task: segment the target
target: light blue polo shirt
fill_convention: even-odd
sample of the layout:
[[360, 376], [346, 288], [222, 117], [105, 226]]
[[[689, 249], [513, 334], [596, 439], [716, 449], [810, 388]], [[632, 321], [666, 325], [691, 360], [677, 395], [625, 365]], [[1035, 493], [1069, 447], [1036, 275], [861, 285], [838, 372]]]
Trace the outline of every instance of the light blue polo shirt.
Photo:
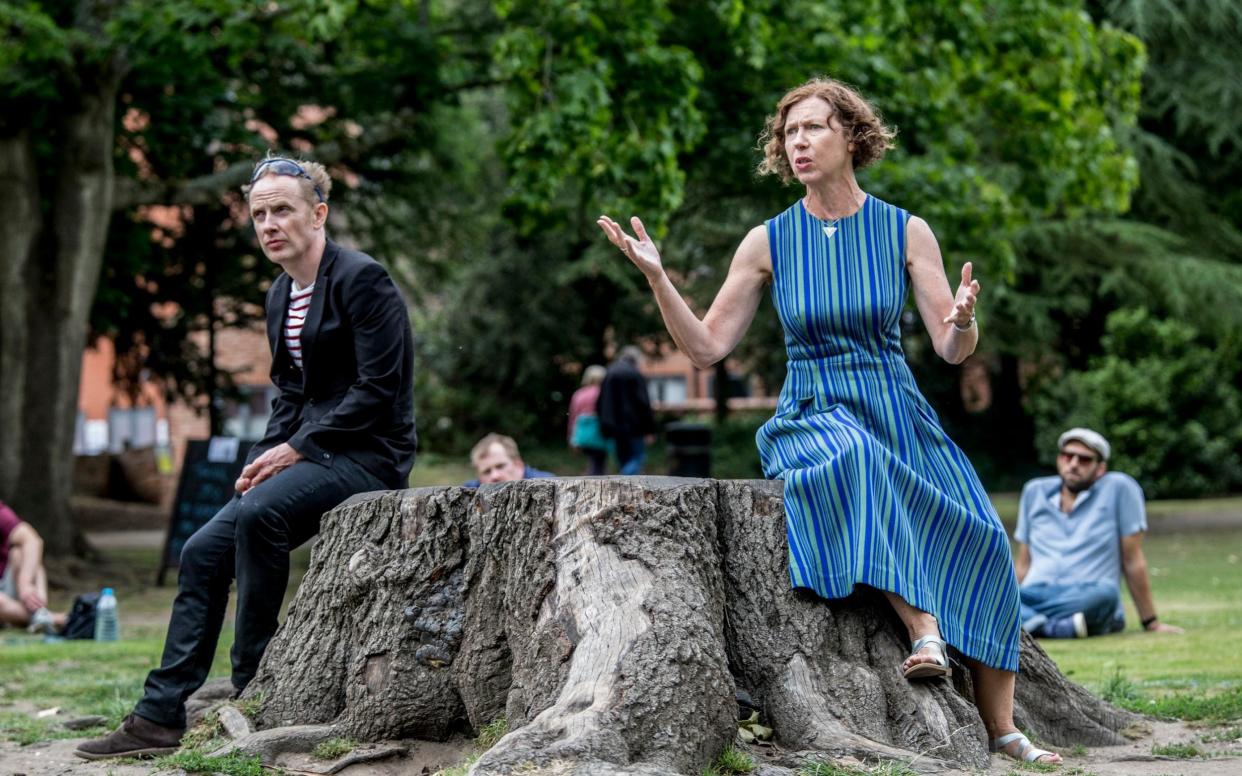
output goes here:
[[1107, 472], [1088, 489], [1079, 494], [1070, 512], [1065, 514], [1059, 508], [1061, 481], [1059, 476], [1039, 478], [1028, 482], [1022, 492], [1015, 538], [1030, 547], [1031, 565], [1021, 585], [1070, 584], [1089, 581], [1111, 583], [1119, 589], [1122, 571], [1120, 539], [1147, 529], [1142, 489], [1132, 477], [1118, 472]]

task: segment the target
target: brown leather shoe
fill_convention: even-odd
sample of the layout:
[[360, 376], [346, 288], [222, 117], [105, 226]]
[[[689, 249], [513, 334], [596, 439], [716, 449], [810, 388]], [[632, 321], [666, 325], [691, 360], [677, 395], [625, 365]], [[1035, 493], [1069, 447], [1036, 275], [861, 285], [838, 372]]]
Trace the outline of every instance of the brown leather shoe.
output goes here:
[[163, 726], [134, 714], [129, 714], [118, 729], [104, 737], [84, 742], [74, 751], [75, 755], [90, 760], [124, 757], [149, 757], [173, 753], [177, 750], [185, 728], [172, 728]]

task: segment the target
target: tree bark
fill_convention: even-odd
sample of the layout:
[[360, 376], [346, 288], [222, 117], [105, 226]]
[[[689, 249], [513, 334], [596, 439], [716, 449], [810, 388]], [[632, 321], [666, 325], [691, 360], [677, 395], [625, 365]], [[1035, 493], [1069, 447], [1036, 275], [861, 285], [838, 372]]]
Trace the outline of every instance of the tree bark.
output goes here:
[[0, 299], [4, 300], [0, 307], [0, 500], [12, 501], [20, 473], [24, 392], [27, 357], [26, 296], [27, 267], [39, 233], [41, 221], [39, 191], [34, 149], [27, 129], [11, 137], [0, 138], [0, 190], [4, 190], [6, 200], [5, 217], [0, 220]]
[[[261, 727], [323, 725], [360, 740], [440, 738], [505, 717], [510, 732], [474, 765], [472, 773], [674, 774], [697, 773], [735, 736], [735, 685], [748, 691], [773, 727], [790, 769], [815, 757], [916, 761], [919, 769], [986, 765], [985, 733], [969, 696], [969, 682], [911, 684], [897, 668], [909, 649], [899, 623], [880, 595], [862, 593], [835, 603], [789, 589], [783, 506], [779, 483], [650, 478], [526, 480], [482, 489], [434, 488], [360, 496], [327, 514], [306, 578], [246, 695], [262, 694]], [[1136, 719], [1069, 684], [1032, 640], [1023, 640], [1017, 723], [1053, 745], [1118, 743], [1118, 731]]]
[[73, 470], [72, 448], [78, 401], [80, 372], [89, 316], [99, 277], [112, 209], [115, 108], [121, 73], [114, 63], [104, 62], [89, 75], [82, 73], [81, 91], [62, 123], [58, 171], [47, 232], [41, 241], [44, 264], [31, 267], [30, 294], [27, 307], [28, 351], [21, 447], [21, 489], [14, 494], [15, 508], [42, 534], [48, 554], [63, 554], [74, 550], [78, 538], [68, 509]]

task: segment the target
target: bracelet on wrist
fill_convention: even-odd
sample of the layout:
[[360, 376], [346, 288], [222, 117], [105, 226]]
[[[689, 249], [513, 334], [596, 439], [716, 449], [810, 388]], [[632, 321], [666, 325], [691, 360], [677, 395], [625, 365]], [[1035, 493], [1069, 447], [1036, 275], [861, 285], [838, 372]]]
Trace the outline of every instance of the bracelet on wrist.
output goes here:
[[966, 326], [960, 326], [955, 320], [952, 327], [959, 332], [965, 332], [971, 330], [976, 324], [975, 314], [972, 314], [970, 319]]
[[1148, 630], [1152, 624], [1158, 621], [1158, 615], [1152, 615], [1152, 616], [1141, 620], [1141, 623], [1144, 630]]

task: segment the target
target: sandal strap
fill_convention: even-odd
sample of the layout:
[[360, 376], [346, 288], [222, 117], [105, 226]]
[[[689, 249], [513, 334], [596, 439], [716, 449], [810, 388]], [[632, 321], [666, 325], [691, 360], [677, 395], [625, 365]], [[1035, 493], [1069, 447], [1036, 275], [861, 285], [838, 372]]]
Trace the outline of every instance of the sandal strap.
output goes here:
[[935, 658], [935, 663], [945, 667], [948, 663], [946, 644], [942, 638], [933, 634], [928, 634], [920, 637], [913, 643], [911, 650], [912, 655], [916, 654], [922, 649], [928, 646], [936, 647], [940, 653], [938, 658]]
[[1035, 747], [1022, 732], [1015, 732], [993, 739], [990, 747], [992, 752], [1001, 752], [1006, 746], [1017, 741], [1021, 741], [1017, 759], [1027, 762], [1035, 762], [1041, 757], [1054, 754], [1052, 752]]

